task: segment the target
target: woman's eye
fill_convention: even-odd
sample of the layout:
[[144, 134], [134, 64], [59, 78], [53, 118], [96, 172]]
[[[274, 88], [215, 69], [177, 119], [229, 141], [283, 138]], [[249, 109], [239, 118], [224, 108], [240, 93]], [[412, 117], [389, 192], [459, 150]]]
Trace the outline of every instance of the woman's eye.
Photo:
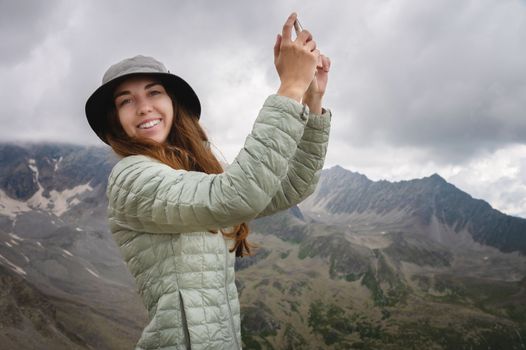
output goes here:
[[131, 102], [131, 99], [125, 99], [121, 100], [118, 104], [120, 108], [121, 107]]
[[161, 92], [157, 90], [151, 90], [150, 93], [151, 96], [161, 94]]

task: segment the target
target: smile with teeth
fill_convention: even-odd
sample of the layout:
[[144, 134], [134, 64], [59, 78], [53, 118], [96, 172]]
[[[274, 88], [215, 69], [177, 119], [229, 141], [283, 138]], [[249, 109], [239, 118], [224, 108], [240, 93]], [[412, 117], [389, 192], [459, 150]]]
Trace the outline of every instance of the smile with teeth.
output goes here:
[[143, 129], [148, 129], [153, 127], [159, 124], [162, 121], [159, 119], [155, 119], [157, 120], [152, 120], [142, 123], [138, 125], [138, 128]]

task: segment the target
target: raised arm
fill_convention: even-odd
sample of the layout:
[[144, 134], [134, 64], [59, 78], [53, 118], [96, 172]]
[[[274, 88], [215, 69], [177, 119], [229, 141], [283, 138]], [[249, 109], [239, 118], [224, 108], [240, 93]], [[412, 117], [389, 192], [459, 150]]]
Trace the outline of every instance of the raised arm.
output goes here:
[[110, 175], [107, 192], [109, 200], [108, 215], [110, 225], [113, 231], [121, 229], [155, 233], [174, 233], [200, 231], [232, 226], [252, 219], [266, 207], [279, 189], [282, 179], [286, 175], [289, 163], [303, 134], [308, 117], [308, 108], [288, 98], [276, 95], [272, 95], [267, 99], [256, 120], [251, 133], [247, 137], [243, 148], [230, 166], [222, 174], [209, 174], [191, 171], [175, 170], [166, 165], [144, 156], [133, 156], [124, 158], [115, 166]]
[[[322, 101], [326, 90], [331, 62], [329, 58], [320, 54], [315, 75], [301, 101], [308, 106], [311, 112], [305, 131], [294, 156], [289, 164], [289, 169], [286, 176], [283, 180], [280, 188], [267, 207], [257, 217], [263, 217], [291, 207], [302, 201], [314, 191], [318, 182], [324, 162], [328, 144], [331, 116], [330, 110], [322, 112]], [[274, 48], [275, 59], [280, 54], [282, 38], [278, 35]]]
[[289, 164], [288, 172], [282, 181], [279, 189], [269, 204], [257, 217], [261, 217], [273, 214], [279, 211], [287, 209], [299, 203], [313, 193], [319, 180], [323, 166], [327, 149], [329, 137], [331, 117], [331, 112], [327, 110], [322, 115], [310, 114], [303, 136], [299, 143], [295, 153]]

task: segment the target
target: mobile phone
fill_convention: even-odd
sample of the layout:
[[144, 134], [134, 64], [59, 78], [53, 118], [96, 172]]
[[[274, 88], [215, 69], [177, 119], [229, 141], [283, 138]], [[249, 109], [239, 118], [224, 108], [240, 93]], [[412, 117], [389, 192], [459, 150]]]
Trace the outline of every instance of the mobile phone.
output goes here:
[[[294, 23], [294, 27], [296, 35], [296, 37], [297, 37], [299, 33], [303, 30], [303, 28], [301, 24], [298, 19], [297, 17]], [[317, 68], [321, 68], [323, 67], [321, 59], [321, 57], [319, 57], [317, 65]]]
[[300, 23], [298, 19], [297, 17], [294, 23], [294, 27], [296, 34], [297, 37], [298, 33], [302, 31], [303, 29], [303, 28]]

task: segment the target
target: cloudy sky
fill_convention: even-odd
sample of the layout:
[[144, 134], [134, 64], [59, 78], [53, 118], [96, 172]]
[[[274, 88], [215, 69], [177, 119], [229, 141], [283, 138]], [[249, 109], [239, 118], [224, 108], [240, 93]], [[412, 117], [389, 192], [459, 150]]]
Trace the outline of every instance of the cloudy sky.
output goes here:
[[297, 12], [304, 27], [310, 30], [323, 53], [331, 57], [332, 67], [325, 105], [333, 111], [332, 131], [325, 167], [337, 165], [365, 174], [373, 180], [384, 179], [395, 181], [424, 177], [436, 173], [474, 197], [486, 200], [494, 207], [508, 214], [526, 218], [526, 2], [507, 0], [460, 1], [456, 0], [280, 1], [68, 1], [64, 0], [28, 1], [0, 0], [0, 92], [1, 114], [0, 141], [57, 141], [96, 145], [102, 144], [90, 130], [84, 116], [84, 101], [98, 85], [107, 67], [123, 58], [141, 54], [157, 57], [173, 72], [185, 78], [195, 89], [203, 104], [202, 123], [215, 145], [230, 163], [240, 149], [265, 98], [278, 89], [279, 81], [273, 65], [273, 45], [285, 19], [293, 11]]

